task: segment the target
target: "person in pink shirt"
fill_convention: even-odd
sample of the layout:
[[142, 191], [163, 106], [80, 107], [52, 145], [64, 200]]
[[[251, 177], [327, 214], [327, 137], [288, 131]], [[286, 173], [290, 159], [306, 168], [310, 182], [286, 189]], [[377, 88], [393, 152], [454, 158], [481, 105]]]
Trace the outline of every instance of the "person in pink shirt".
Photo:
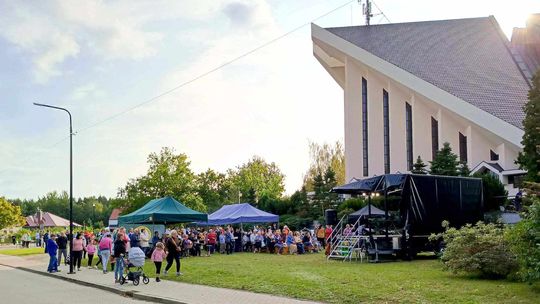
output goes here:
[[107, 265], [112, 253], [112, 248], [113, 243], [112, 240], [111, 235], [108, 231], [103, 238], [101, 240], [99, 244], [99, 249], [102, 260], [103, 272], [104, 274], [107, 273]]
[[163, 260], [164, 259], [166, 258], [166, 254], [164, 249], [164, 245], [162, 242], [158, 242], [151, 256], [151, 260], [154, 262], [156, 270], [156, 282], [160, 282], [160, 273]]
[[85, 249], [84, 242], [81, 233], [78, 233], [73, 241], [73, 246], [72, 253], [73, 257], [71, 257], [73, 260], [73, 267], [77, 266], [77, 271], [80, 271], [83, 250]]
[[92, 264], [93, 258], [95, 254], [96, 250], [96, 241], [92, 235], [88, 245], [87, 244], [86, 249], [88, 257], [88, 268], [90, 269], [92, 268]]

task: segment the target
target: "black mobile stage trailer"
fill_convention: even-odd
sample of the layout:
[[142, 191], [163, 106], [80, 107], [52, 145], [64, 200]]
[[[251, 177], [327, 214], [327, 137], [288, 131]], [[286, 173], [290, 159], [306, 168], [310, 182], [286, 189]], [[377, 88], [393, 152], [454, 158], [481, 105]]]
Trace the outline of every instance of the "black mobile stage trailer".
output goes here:
[[[368, 214], [365, 221], [369, 249], [377, 248], [380, 253], [392, 253], [408, 258], [414, 257], [418, 252], [439, 250], [440, 244], [428, 241], [429, 236], [433, 233], [443, 232], [442, 221], [447, 220], [452, 227], [460, 227], [468, 223], [475, 223], [483, 219], [483, 203], [482, 180], [478, 178], [429, 175], [401, 174], [385, 174], [352, 182], [348, 184], [333, 188], [333, 192], [367, 197], [368, 203]], [[370, 229], [371, 222], [381, 215], [371, 216], [371, 198], [376, 195], [383, 198], [385, 215], [381, 230]], [[398, 209], [393, 211], [391, 216], [389, 210], [389, 201]]]

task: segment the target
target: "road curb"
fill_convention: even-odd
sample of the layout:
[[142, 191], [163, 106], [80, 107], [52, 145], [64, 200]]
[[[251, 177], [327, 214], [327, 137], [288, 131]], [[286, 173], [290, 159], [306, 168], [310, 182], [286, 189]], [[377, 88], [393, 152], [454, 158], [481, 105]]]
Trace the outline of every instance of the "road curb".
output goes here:
[[117, 289], [113, 287], [106, 286], [94, 283], [84, 281], [73, 278], [61, 276], [55, 274], [24, 267], [18, 267], [0, 263], [1, 266], [9, 267], [15, 269], [17, 269], [28, 272], [58, 279], [73, 283], [80, 285], [98, 289], [106, 291], [126, 297], [149, 302], [168, 304], [188, 304], [188, 303], [180, 301], [173, 299], [160, 297], [144, 294], [139, 293], [136, 291], [125, 291]]

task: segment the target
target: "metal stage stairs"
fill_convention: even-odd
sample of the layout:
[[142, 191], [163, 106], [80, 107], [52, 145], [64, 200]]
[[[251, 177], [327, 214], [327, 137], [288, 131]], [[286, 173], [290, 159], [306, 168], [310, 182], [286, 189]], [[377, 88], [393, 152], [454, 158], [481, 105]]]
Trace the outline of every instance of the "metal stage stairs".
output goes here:
[[344, 234], [344, 230], [347, 224], [348, 216], [346, 215], [341, 218], [339, 222], [334, 229], [328, 241], [330, 245], [330, 252], [328, 256], [327, 255], [327, 260], [334, 259], [345, 261], [351, 261], [356, 250], [360, 250], [359, 245], [361, 237], [357, 235], [356, 231], [357, 231], [360, 217], [354, 224], [351, 225], [352, 233]]

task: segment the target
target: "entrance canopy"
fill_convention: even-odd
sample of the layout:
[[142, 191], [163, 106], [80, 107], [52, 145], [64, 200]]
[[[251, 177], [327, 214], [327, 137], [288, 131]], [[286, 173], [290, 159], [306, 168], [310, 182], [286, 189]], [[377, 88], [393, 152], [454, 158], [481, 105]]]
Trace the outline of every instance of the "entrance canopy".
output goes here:
[[158, 224], [179, 223], [201, 221], [205, 221], [208, 219], [208, 215], [191, 209], [185, 206], [170, 196], [168, 196], [161, 198], [152, 200], [139, 209], [131, 213], [118, 218], [118, 225], [127, 224], [149, 224], [153, 223]]
[[208, 220], [207, 223], [198, 223], [204, 225], [223, 225], [228, 224], [251, 223], [256, 223], [279, 222], [279, 216], [258, 209], [254, 207], [247, 203], [243, 203], [241, 204], [226, 205], [221, 208], [208, 216]]

